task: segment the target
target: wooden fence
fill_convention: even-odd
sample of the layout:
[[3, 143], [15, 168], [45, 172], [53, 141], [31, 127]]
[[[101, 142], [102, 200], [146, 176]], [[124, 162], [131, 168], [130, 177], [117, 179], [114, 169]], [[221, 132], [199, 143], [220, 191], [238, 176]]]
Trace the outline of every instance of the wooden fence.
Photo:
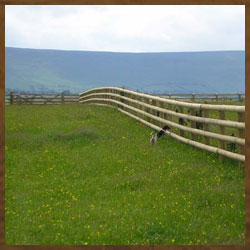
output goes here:
[[165, 98], [176, 100], [185, 101], [198, 102], [202, 101], [215, 102], [221, 102], [225, 101], [225, 102], [229, 101], [238, 102], [244, 102], [245, 100], [245, 94], [238, 93], [236, 94], [217, 94], [219, 93], [211, 94], [194, 94], [196, 93], [188, 94], [173, 94], [169, 93], [167, 94], [153, 94], [153, 96], [159, 96]]
[[[63, 93], [57, 94], [17, 94], [11, 93], [5, 95], [5, 104], [54, 104], [71, 103], [78, 102], [78, 94], [71, 94], [67, 95]], [[170, 94], [152, 94], [153, 96], [157, 96], [169, 99], [184, 101], [198, 102], [202, 101], [215, 102], [227, 101], [244, 102], [245, 100], [245, 94], [194, 94], [196, 93], [190, 94], [174, 94], [168, 93]]]
[[9, 95], [5, 95], [5, 103], [6, 105], [19, 104], [61, 104], [74, 103], [78, 103], [78, 95], [76, 94], [71, 94], [67, 95], [63, 93], [57, 94], [18, 94], [10, 93]]
[[[95, 104], [115, 107], [123, 113], [154, 129], [159, 130], [165, 125], [171, 127], [170, 132], [165, 132], [170, 136], [182, 142], [219, 155], [222, 161], [225, 157], [231, 158], [243, 162], [245, 161], [245, 124], [244, 120], [245, 110], [245, 106], [204, 104], [191, 103], [168, 99], [156, 96], [140, 93], [117, 87], [103, 87], [93, 89], [79, 94], [79, 102], [83, 104]], [[235, 119], [230, 118], [235, 115]]]

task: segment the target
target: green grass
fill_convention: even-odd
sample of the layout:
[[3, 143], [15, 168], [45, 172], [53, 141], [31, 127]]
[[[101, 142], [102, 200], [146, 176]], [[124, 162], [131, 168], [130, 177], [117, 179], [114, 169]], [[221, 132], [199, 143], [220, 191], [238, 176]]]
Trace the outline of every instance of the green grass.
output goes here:
[[84, 244], [103, 245], [138, 244], [155, 245], [164, 244], [168, 245], [205, 244], [245, 244], [245, 220], [244, 169], [239, 167], [236, 161], [227, 160], [223, 163], [219, 161], [217, 156], [181, 143], [169, 137], [160, 138], [156, 147], [150, 147], [149, 142], [150, 129], [111, 108], [77, 105], [63, 105], [29, 106], [6, 106], [6, 207], [5, 220], [6, 244], [28, 245], [35, 244], [79, 245]]

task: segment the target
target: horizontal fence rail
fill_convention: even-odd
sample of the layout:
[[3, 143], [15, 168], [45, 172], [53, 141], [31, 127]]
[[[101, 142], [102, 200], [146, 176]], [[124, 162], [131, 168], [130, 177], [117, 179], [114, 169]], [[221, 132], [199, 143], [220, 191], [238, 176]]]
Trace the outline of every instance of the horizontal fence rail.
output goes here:
[[[231, 158], [241, 162], [245, 162], [245, 124], [244, 120], [245, 110], [245, 106], [204, 104], [184, 102], [152, 95], [137, 92], [126, 89], [115, 87], [103, 87], [93, 89], [79, 94], [79, 103], [86, 104], [95, 104], [115, 107], [120, 111], [133, 118], [154, 129], [159, 130], [165, 125], [168, 125], [171, 129], [165, 133], [182, 142], [219, 155], [221, 160], [225, 157]], [[227, 115], [236, 117], [234, 120], [226, 119]]]
[[244, 102], [245, 100], [245, 94], [240, 93], [232, 94], [217, 94], [219, 93], [211, 94], [198, 94], [194, 93], [190, 94], [175, 94], [170, 93], [166, 94], [152, 94], [152, 95], [170, 99], [187, 101], [196, 102], [202, 101], [215, 102], [229, 101], [240, 102]]
[[11, 93], [7, 95], [5, 95], [5, 103], [6, 105], [21, 104], [61, 104], [74, 103], [78, 103], [78, 94], [67, 94], [63, 93], [57, 94], [19, 94]]

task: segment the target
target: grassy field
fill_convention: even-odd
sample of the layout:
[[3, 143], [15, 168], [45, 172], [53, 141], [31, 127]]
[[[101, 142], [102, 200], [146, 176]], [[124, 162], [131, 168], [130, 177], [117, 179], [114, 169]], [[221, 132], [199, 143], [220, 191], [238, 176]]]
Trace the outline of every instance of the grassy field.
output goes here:
[[216, 244], [245, 244], [245, 206], [244, 169], [239, 167], [236, 161], [227, 160], [223, 163], [219, 162], [217, 156], [186, 145], [168, 137], [161, 138], [156, 147], [150, 147], [149, 142], [150, 129], [113, 109], [103, 107], [76, 105], [22, 106], [6, 106], [6, 214], [6, 244], [28, 245], [33, 244], [81, 245], [132, 244], [176, 245], [197, 244], [207, 245]]

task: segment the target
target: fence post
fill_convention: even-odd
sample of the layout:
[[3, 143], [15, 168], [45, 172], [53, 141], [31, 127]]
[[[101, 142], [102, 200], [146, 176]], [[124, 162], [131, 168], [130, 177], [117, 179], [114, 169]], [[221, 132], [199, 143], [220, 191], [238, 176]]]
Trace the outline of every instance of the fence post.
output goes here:
[[[241, 138], [245, 138], [245, 129], [240, 129], [239, 127], [238, 132], [238, 137]], [[241, 122], [245, 122], [245, 118], [244, 113], [240, 112], [238, 114], [238, 121]], [[245, 155], [245, 146], [243, 145], [239, 145], [239, 153], [243, 155]]]
[[[160, 113], [160, 111], [156, 111], [156, 114], [159, 118], [161, 116]], [[156, 107], [160, 107], [160, 102], [158, 101], [156, 101]], [[162, 122], [157, 122], [160, 127], [162, 127]]]
[[103, 98], [107, 101], [99, 101], [99, 103], [104, 104], [109, 104], [108, 99], [109, 99], [107, 93], [108, 95], [108, 89], [104, 89], [103, 92], [103, 93], [107, 95], [103, 95], [102, 98]]
[[[165, 113], [161, 112], [160, 113], [160, 118], [165, 119], [167, 119], [165, 117]], [[160, 108], [164, 109], [164, 102], [159, 102]], [[161, 127], [162, 127], [166, 124], [161, 123]]]
[[[219, 111], [219, 116], [220, 120], [225, 120], [225, 111]], [[224, 141], [220, 140], [219, 141], [219, 148], [224, 149], [225, 149], [225, 145]], [[220, 131], [220, 134], [223, 135], [225, 134], [225, 127], [220, 125], [219, 127]], [[221, 155], [219, 155], [219, 159], [220, 161], [224, 161], [224, 157]]]
[[[145, 111], [144, 108], [144, 106], [143, 105], [139, 105], [139, 107], [141, 111]], [[141, 95], [138, 100], [139, 101], [143, 103], [144, 99]], [[145, 116], [141, 114], [141, 118], [143, 119], [144, 117]]]
[[169, 98], [170, 100], [171, 98], [171, 93], [168, 94]]
[[[190, 113], [192, 116], [196, 116], [195, 109], [194, 108], [190, 108]], [[197, 135], [192, 133], [191, 131], [191, 140], [192, 140], [196, 141], [197, 139]], [[191, 128], [192, 128], [196, 129], [196, 122], [191, 120]]]
[[[144, 97], [144, 101], [146, 104], [150, 104], [150, 99], [146, 97]], [[147, 116], [146, 117], [146, 121], [149, 122], [151, 121], [151, 118]], [[150, 113], [150, 108], [146, 107], [146, 112], [149, 113]]]
[[[115, 106], [113, 102], [111, 101], [113, 98], [113, 96], [109, 95], [110, 102], [109, 102], [112, 107], [114, 107]], [[109, 94], [113, 94], [113, 89], [109, 89]]]
[[[179, 118], [179, 123], [180, 125], [184, 125], [184, 119], [183, 118]], [[180, 129], [179, 128], [179, 132], [180, 136], [184, 137], [184, 131]], [[180, 113], [183, 113], [183, 106], [179, 106], [179, 109]]]
[[195, 93], [192, 93], [192, 101], [195, 102]]
[[241, 102], [242, 98], [241, 96], [243, 95], [239, 94], [238, 95], [239, 102]]
[[[171, 111], [173, 111], [174, 106], [172, 104], [168, 104], [168, 108], [167, 109]], [[173, 120], [173, 116], [169, 114], [167, 114], [167, 118], [170, 122], [171, 121]], [[168, 131], [172, 132], [174, 128], [170, 127], [170, 130]]]
[[218, 93], [214, 94], [216, 95], [216, 102], [218, 102]]
[[[173, 110], [173, 105], [172, 104], [168, 104], [168, 108], [167, 109], [171, 111]], [[173, 118], [172, 115], [168, 114], [168, 120], [171, 121], [172, 121]]]
[[108, 99], [110, 100], [108, 103], [109, 104], [113, 107], [116, 105], [111, 101], [113, 99], [116, 99], [112, 96], [110, 95], [113, 94], [113, 89], [108, 89], [108, 93], [109, 93]]
[[[134, 107], [135, 109], [137, 105], [137, 104], [133, 102], [132, 101], [130, 106]], [[135, 100], [135, 95], [134, 94], [130, 94], [132, 95], [130, 96], [132, 100]], [[134, 115], [135, 112], [136, 111], [132, 111]]]
[[[163, 117], [166, 121], [168, 118], [168, 114], [164, 113], [163, 116]], [[166, 111], [167, 107], [166, 109], [166, 105], [163, 101], [162, 103], [162, 109], [163, 107]]]
[[14, 103], [14, 93], [12, 91], [10, 94], [10, 104], [13, 105]]
[[[136, 96], [136, 101], [140, 102], [141, 101], [141, 97], [137, 95]], [[137, 104], [137, 109], [142, 110], [142, 106], [139, 104]], [[142, 118], [143, 118], [143, 115], [139, 113], [139, 117]], [[137, 92], [138, 93], [139, 93], [138, 89]]]
[[[204, 126], [204, 130], [209, 132], [210, 131], [210, 127], [209, 123], [204, 123], [203, 126]], [[210, 111], [208, 110], [204, 110], [204, 116], [205, 118], [209, 118]], [[205, 136], [205, 144], [210, 145], [210, 138]]]
[[[152, 109], [152, 115], [157, 116], [158, 116], [158, 112], [156, 110]], [[155, 120], [152, 119], [152, 123], [158, 126], [159, 126], [159, 122]], [[152, 98], [152, 103], [151, 103], [153, 106], [157, 106], [157, 102], [153, 99]]]
[[[135, 100], [139, 102], [140, 100], [140, 96], [136, 95], [135, 96]], [[137, 109], [142, 110], [142, 109], [141, 105], [137, 103], [136, 106]], [[142, 118], [143, 115], [139, 113], [137, 113], [137, 117]], [[139, 93], [138, 89], [137, 92], [138, 93]]]
[[64, 92], [62, 92], [61, 95], [61, 104], [64, 104]]
[[[122, 91], [121, 90], [119, 94], [121, 95], [119, 96], [124, 96], [124, 92]], [[118, 108], [123, 109], [124, 109], [123, 106], [118, 104]], [[123, 103], [124, 103], [124, 101], [121, 97], [120, 99], [120, 102]]]

